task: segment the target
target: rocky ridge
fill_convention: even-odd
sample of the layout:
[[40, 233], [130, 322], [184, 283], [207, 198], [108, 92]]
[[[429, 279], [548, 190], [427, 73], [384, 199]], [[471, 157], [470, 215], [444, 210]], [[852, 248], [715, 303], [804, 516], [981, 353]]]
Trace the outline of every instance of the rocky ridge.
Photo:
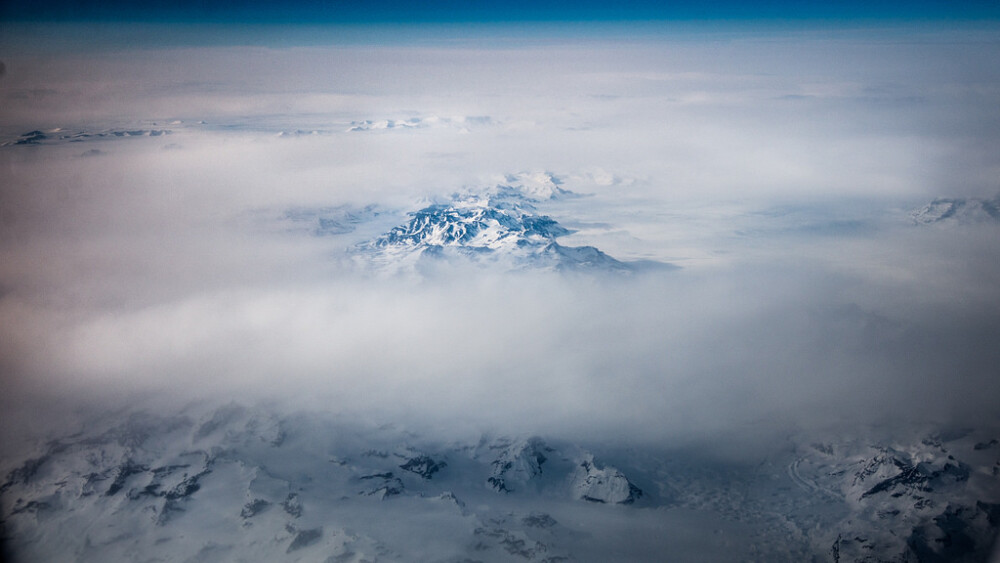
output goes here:
[[591, 246], [572, 247], [560, 244], [556, 239], [573, 233], [548, 215], [541, 214], [537, 206], [542, 202], [576, 195], [562, 188], [550, 174], [526, 174], [505, 177], [507, 182], [482, 191], [455, 194], [446, 202], [432, 204], [410, 213], [406, 222], [371, 240], [358, 245], [355, 253], [380, 270], [414, 269], [432, 262], [455, 260], [472, 263], [501, 265], [510, 270], [529, 269], [547, 269], [559, 271], [594, 271], [624, 273], [635, 271], [635, 265], [620, 261]]
[[233, 404], [193, 407], [166, 416], [139, 410], [87, 423], [92, 430], [39, 443], [35, 452], [5, 461], [0, 486], [0, 515], [7, 545], [24, 560], [135, 560], [139, 554], [165, 560], [275, 558], [346, 561], [445, 560], [511, 561], [600, 560], [601, 549], [631, 550], [622, 526], [650, 526], [664, 535], [647, 539], [657, 550], [672, 549], [671, 527], [684, 526], [694, 514], [718, 519], [726, 541], [699, 544], [703, 553], [725, 548], [730, 560], [806, 558], [821, 561], [983, 561], [1000, 525], [1000, 449], [997, 436], [979, 433], [930, 433], [917, 442], [797, 441], [789, 451], [750, 468], [708, 462], [691, 455], [654, 450], [593, 449], [541, 436], [507, 437], [483, 436], [477, 443], [429, 441], [392, 425], [371, 427], [313, 413], [279, 414], [271, 409]]

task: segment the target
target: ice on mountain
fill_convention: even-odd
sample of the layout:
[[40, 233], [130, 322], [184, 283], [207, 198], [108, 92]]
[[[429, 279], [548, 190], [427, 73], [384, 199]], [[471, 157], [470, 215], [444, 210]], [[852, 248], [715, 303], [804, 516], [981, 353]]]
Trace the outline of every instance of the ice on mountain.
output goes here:
[[970, 198], [937, 198], [921, 208], [911, 211], [910, 216], [914, 223], [924, 225], [946, 223], [967, 223], [1000, 222], [1000, 194], [992, 199]]
[[495, 122], [490, 116], [482, 115], [480, 116], [464, 116], [461, 120], [462, 123], [466, 125], [477, 125], [481, 126], [490, 125], [494, 124]]
[[439, 462], [434, 460], [428, 456], [421, 455], [416, 457], [408, 459], [405, 463], [399, 466], [400, 468], [414, 473], [426, 479], [431, 479], [433, 475], [448, 465], [444, 461]]
[[523, 172], [505, 175], [499, 185], [511, 188], [515, 190], [527, 199], [541, 201], [572, 195], [571, 192], [560, 187], [564, 182], [550, 172], [540, 171], [533, 172]]
[[285, 512], [294, 518], [299, 518], [302, 514], [302, 505], [298, 496], [294, 493], [289, 493], [286, 498], [281, 504], [282, 507]]
[[402, 494], [404, 490], [404, 485], [402, 481], [391, 472], [364, 475], [358, 478], [359, 480], [366, 483], [366, 487], [358, 494], [369, 496], [373, 496], [381, 500], [394, 496]]
[[[558, 439], [484, 437], [477, 442], [433, 442], [394, 427], [376, 427], [303, 414], [285, 417], [261, 408], [232, 405], [187, 407], [183, 416], [160, 417], [141, 412], [84, 426], [93, 430], [43, 443], [20, 458], [3, 460], [8, 475], [0, 499], [6, 538], [29, 560], [130, 560], [133, 552], [167, 560], [198, 560], [202, 551], [234, 559], [281, 559], [302, 533], [321, 529], [321, 536], [304, 534], [291, 558], [373, 557], [383, 560], [555, 560], [602, 560], [589, 546], [621, 546], [646, 530], [669, 529], [691, 518], [717, 517], [759, 537], [754, 549], [738, 538], [729, 559], [870, 561], [877, 560], [984, 560], [1000, 523], [995, 447], [976, 450], [974, 444], [987, 443], [997, 433], [941, 434], [879, 443], [817, 435], [805, 437], [789, 452], [754, 467], [702, 461], [653, 449], [592, 451]], [[289, 429], [289, 437], [278, 449], [261, 440], [261, 431], [272, 424]], [[446, 458], [448, 465], [428, 479], [421, 475]], [[613, 506], [631, 501], [634, 506], [624, 511]], [[211, 421], [204, 437], [195, 435]], [[648, 545], [670, 545], [669, 538]]]
[[49, 137], [42, 132], [43, 131], [36, 130], [22, 134], [13, 144], [19, 145], [36, 144], [47, 139]]
[[447, 203], [436, 203], [410, 213], [410, 219], [380, 236], [356, 247], [356, 256], [367, 258], [368, 263], [377, 269], [396, 270], [415, 268], [427, 260], [445, 261], [458, 257], [472, 263], [492, 265], [514, 270], [527, 268], [567, 271], [631, 272], [636, 269], [591, 246], [572, 247], [559, 244], [555, 240], [573, 232], [536, 209], [539, 199], [569, 193], [556, 185], [554, 177], [546, 173], [526, 176], [527, 180], [509, 185], [498, 185], [485, 191], [456, 194]]
[[436, 500], [443, 501], [452, 504], [459, 509], [459, 510], [463, 515], [466, 514], [466, 504], [458, 498], [455, 494], [450, 491], [445, 491], [436, 497], [435, 496]]
[[129, 478], [135, 475], [144, 473], [149, 470], [148, 466], [141, 465], [134, 462], [129, 458], [116, 469], [114, 478], [112, 481], [105, 494], [107, 496], [112, 496], [119, 492], [125, 485]]
[[[814, 449], [791, 465], [788, 473], [796, 482], [824, 495], [832, 504], [849, 509], [845, 515], [825, 527], [834, 561], [905, 560], [976, 560], [989, 550], [996, 532], [996, 523], [989, 522], [989, 515], [974, 495], [990, 490], [990, 498], [996, 498], [996, 484], [988, 481], [993, 478], [965, 462], [979, 456], [972, 447], [975, 442], [965, 431], [930, 435], [916, 442], [858, 448], [857, 444], [835, 444], [828, 449], [832, 454]], [[965, 451], [973, 457], [958, 459], [959, 451]], [[825, 534], [816, 531], [816, 541]], [[968, 553], [981, 554], [970, 559]]]
[[246, 428], [247, 433], [256, 437], [262, 442], [272, 447], [280, 447], [284, 442], [286, 438], [286, 432], [281, 421], [275, 417], [269, 416], [254, 415], [247, 423]]
[[269, 507], [272, 504], [264, 499], [256, 498], [245, 504], [240, 514], [241, 518], [247, 519], [255, 516]]
[[895, 497], [918, 492], [928, 492], [940, 487], [967, 480], [969, 476], [969, 467], [963, 463], [950, 460], [946, 457], [928, 458], [924, 456], [913, 456], [887, 447], [878, 449], [877, 453], [863, 462], [863, 466], [856, 472], [850, 488], [852, 498], [862, 500], [883, 493], [887, 493]]
[[581, 271], [588, 270], [597, 271], [628, 272], [633, 270], [629, 265], [618, 260], [591, 246], [569, 247], [553, 242], [542, 249], [542, 254], [552, 257], [552, 261], [556, 264], [556, 269], [562, 270]]
[[205, 475], [211, 472], [211, 470], [204, 470], [204, 471], [193, 475], [185, 479], [174, 487], [162, 495], [169, 500], [175, 500], [189, 497], [200, 489], [199, 479]]
[[493, 125], [497, 123], [489, 116], [470, 116], [444, 117], [431, 115], [426, 117], [413, 117], [402, 119], [389, 119], [352, 121], [346, 132], [353, 132], [407, 130], [433, 128], [449, 128], [468, 133], [471, 129]]
[[296, 129], [298, 130], [284, 131], [280, 131], [276, 136], [280, 138], [298, 137], [307, 136], [317, 136], [323, 134], [327, 134], [330, 132], [317, 130], [316, 129], [308, 130]]
[[415, 128], [425, 126], [418, 117], [405, 120], [399, 120], [389, 119], [374, 121], [370, 120], [366, 120], [358, 122], [353, 122], [347, 131], [350, 132], [380, 130], [403, 128]]
[[172, 134], [172, 130], [160, 129], [126, 129], [118, 130], [114, 129], [101, 131], [77, 130], [73, 132], [69, 132], [57, 127], [48, 133], [38, 130], [34, 130], [23, 134], [11, 141], [0, 143], [1, 146], [49, 145], [70, 142], [74, 143], [95, 140], [103, 140], [139, 137], [158, 137]]
[[592, 456], [588, 456], [579, 463], [576, 470], [571, 478], [571, 486], [574, 497], [591, 502], [614, 504], [631, 504], [642, 496], [642, 491], [628, 480], [621, 471], [613, 467], [607, 466], [601, 469], [595, 464]]
[[491, 464], [492, 471], [486, 482], [491, 489], [498, 492], [511, 492], [523, 486], [531, 479], [542, 474], [542, 466], [547, 460], [545, 453], [548, 449], [539, 437], [513, 442], [502, 449], [501, 453]]

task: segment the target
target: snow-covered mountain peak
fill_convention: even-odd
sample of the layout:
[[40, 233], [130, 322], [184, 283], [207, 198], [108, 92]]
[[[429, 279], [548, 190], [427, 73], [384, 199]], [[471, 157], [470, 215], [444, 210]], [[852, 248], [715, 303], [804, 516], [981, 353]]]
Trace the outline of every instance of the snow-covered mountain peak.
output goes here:
[[46, 130], [33, 130], [22, 134], [15, 138], [0, 142], [0, 147], [34, 145], [49, 145], [65, 143], [76, 143], [88, 141], [143, 137], [156, 137], [171, 135], [173, 131], [166, 129], [146, 129], [142, 128], [128, 129], [80, 130], [68, 130], [61, 128]]
[[524, 486], [532, 479], [542, 474], [544, 465], [553, 450], [547, 447], [541, 439], [537, 437], [499, 445], [500, 454], [491, 464], [492, 472], [485, 482], [493, 490], [499, 492], [511, 492]]
[[642, 496], [642, 490], [629, 481], [627, 477], [618, 469], [610, 466], [600, 467], [594, 460], [593, 455], [587, 454], [583, 460], [579, 463], [571, 479], [571, 485], [574, 497], [591, 502], [613, 504], [632, 504]]
[[356, 254], [367, 258], [375, 267], [394, 271], [415, 266], [426, 259], [461, 258], [479, 264], [500, 264], [507, 269], [522, 269], [579, 270], [629, 272], [632, 268], [593, 247], [570, 247], [559, 244], [556, 239], [573, 233], [551, 217], [538, 212], [539, 198], [572, 193], [558, 187], [554, 177], [546, 173], [525, 176], [525, 181], [509, 185], [499, 184], [484, 190], [456, 193], [448, 200], [431, 204], [409, 214], [408, 221], [371, 240], [358, 245]]
[[469, 132], [470, 129], [495, 125], [498, 123], [489, 116], [458, 116], [448, 117], [432, 115], [421, 117], [411, 117], [395, 119], [368, 119], [360, 121], [352, 121], [346, 132], [357, 132], [403, 130], [435, 128], [451, 128], [461, 132]]
[[546, 171], [533, 171], [531, 172], [521, 172], [513, 174], [507, 174], [495, 179], [496, 185], [495, 189], [499, 191], [506, 190], [519, 194], [524, 198], [535, 201], [543, 201], [573, 195], [571, 191], [562, 188], [563, 181], [553, 174]]
[[970, 198], [937, 198], [919, 209], [913, 210], [910, 214], [911, 219], [918, 224], [967, 223], [1000, 222], [1000, 194], [992, 199]]

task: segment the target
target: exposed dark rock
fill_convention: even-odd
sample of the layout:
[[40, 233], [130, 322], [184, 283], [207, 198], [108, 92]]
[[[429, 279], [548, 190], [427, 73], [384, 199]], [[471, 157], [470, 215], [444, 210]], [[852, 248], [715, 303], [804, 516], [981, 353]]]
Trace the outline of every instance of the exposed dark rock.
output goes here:
[[995, 446], [999, 443], [997, 439], [992, 439], [987, 442], [979, 442], [974, 445], [974, 450], [980, 451], [991, 448], [991, 447]]
[[918, 224], [933, 224], [945, 222], [973, 222], [986, 221], [991, 222], [1000, 221], [1000, 195], [991, 199], [971, 198], [939, 198], [935, 199], [920, 209], [912, 211], [910, 215], [913, 221]]
[[101, 473], [92, 472], [84, 476], [86, 479], [81, 489], [81, 497], [91, 496], [97, 492], [97, 485], [108, 479], [108, 475], [109, 471], [106, 470], [105, 472]]
[[4, 484], [0, 486], [0, 494], [12, 486], [16, 484], [27, 484], [36, 473], [41, 466], [47, 461], [48, 455], [35, 458], [29, 459], [17, 468], [8, 473], [7, 478]]
[[373, 483], [370, 487], [363, 490], [359, 493], [371, 496], [376, 496], [382, 499], [400, 494], [404, 491], [404, 486], [401, 480], [394, 476], [392, 472], [387, 472], [362, 476], [359, 479], [363, 481], [369, 481]]
[[918, 560], [922, 562], [938, 562], [963, 561], [976, 551], [976, 542], [968, 533], [967, 511], [960, 507], [956, 509], [951, 507], [933, 519], [933, 523], [915, 528], [907, 540], [907, 545], [915, 554]]
[[178, 464], [176, 465], [164, 466], [152, 469], [152, 473], [157, 477], [160, 477], [171, 474], [178, 470], [183, 469], [189, 468], [191, 464]]
[[591, 246], [571, 247], [558, 244], [555, 239], [573, 233], [547, 215], [539, 214], [535, 206], [539, 200], [509, 186], [498, 186], [483, 193], [454, 195], [451, 202], [434, 204], [410, 213], [409, 221], [358, 247], [357, 251], [377, 255], [398, 256], [416, 253], [420, 258], [437, 259], [455, 256], [467, 258], [476, 262], [504, 256], [513, 268], [536, 267], [568, 271], [632, 272], [641, 269], [654, 269], [652, 261], [636, 267], [618, 260]]
[[128, 478], [133, 475], [149, 471], [149, 467], [145, 465], [139, 464], [134, 462], [130, 459], [126, 459], [117, 469], [114, 480], [106, 492], [106, 496], [112, 496], [121, 490], [124, 486]]
[[16, 504], [14, 508], [11, 512], [11, 514], [29, 513], [35, 513], [49, 509], [52, 507], [50, 503], [42, 501], [30, 501], [23, 504]]
[[185, 498], [191, 496], [200, 489], [199, 479], [212, 471], [207, 469], [199, 473], [186, 478], [174, 487], [163, 494], [164, 497], [171, 500]]
[[981, 501], [977, 501], [976, 506], [986, 514], [989, 524], [995, 527], [1000, 525], [1000, 503], [989, 503]]
[[557, 524], [556, 520], [546, 513], [533, 513], [521, 519], [523, 524], [530, 527], [543, 528], [551, 528]]
[[241, 511], [240, 516], [245, 519], [251, 518], [260, 513], [269, 507], [271, 503], [263, 499], [256, 498], [245, 504]]
[[426, 479], [430, 479], [436, 473], [448, 465], [444, 462], [437, 462], [425, 455], [409, 459], [405, 464], [399, 466], [400, 468], [417, 474]]
[[20, 137], [15, 143], [17, 145], [36, 144], [48, 138], [42, 131], [35, 130], [22, 134]]
[[538, 438], [532, 438], [528, 440], [504, 445], [503, 450], [499, 457], [491, 463], [492, 473], [487, 479], [487, 484], [494, 490], [498, 492], [512, 492], [517, 484], [524, 484], [534, 477], [542, 474], [542, 468], [547, 459], [543, 452], [547, 449], [544, 443]]
[[642, 490], [629, 481], [621, 471], [612, 467], [599, 468], [591, 459], [585, 459], [578, 467], [573, 477], [572, 487], [577, 498], [590, 502], [601, 503], [632, 504], [643, 495]]
[[[899, 488], [911, 491], [932, 492], [934, 486], [950, 482], [960, 482], [968, 479], [969, 473], [969, 467], [963, 464], [950, 462], [946, 463], [939, 469], [935, 469], [926, 463], [911, 464], [909, 461], [893, 456], [878, 456], [872, 461], [879, 463], [890, 463], [896, 467], [898, 472], [891, 477], [882, 480], [861, 494], [860, 499]], [[877, 468], [873, 467], [864, 469], [866, 476], [871, 476]], [[892, 495], [899, 496], [903, 492], [897, 489]]]
[[300, 517], [302, 513], [302, 506], [297, 495], [290, 492], [286, 499], [280, 504], [286, 513], [296, 518]]

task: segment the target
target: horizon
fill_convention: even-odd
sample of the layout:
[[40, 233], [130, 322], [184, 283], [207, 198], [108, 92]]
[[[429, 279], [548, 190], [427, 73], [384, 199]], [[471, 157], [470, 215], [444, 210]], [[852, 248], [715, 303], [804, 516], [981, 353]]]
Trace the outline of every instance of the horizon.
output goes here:
[[42, 3], [5, 3], [0, 14], [0, 21], [159, 21], [175, 23], [218, 22], [228, 21], [242, 23], [276, 22], [306, 24], [329, 23], [449, 23], [503, 22], [690, 21], [744, 20], [809, 21], [872, 20], [876, 21], [995, 20], [1000, 18], [1000, 7], [993, 2], [964, 0], [960, 2], [929, 0], [901, 3], [893, 0], [805, 3], [788, 0], [772, 0], [753, 2], [730, 1], [713, 3], [632, 1], [609, 7], [606, 3], [592, 0], [573, 2], [550, 0], [526, 2], [508, 2], [501, 5], [479, 5], [450, 0], [416, 3], [399, 0], [368, 0], [364, 2], [322, 2], [307, 0], [296, 2], [253, 1], [247, 0], [218, 4], [196, 0], [177, 2], [146, 2], [139, 4], [117, 0], [55, 0]]

